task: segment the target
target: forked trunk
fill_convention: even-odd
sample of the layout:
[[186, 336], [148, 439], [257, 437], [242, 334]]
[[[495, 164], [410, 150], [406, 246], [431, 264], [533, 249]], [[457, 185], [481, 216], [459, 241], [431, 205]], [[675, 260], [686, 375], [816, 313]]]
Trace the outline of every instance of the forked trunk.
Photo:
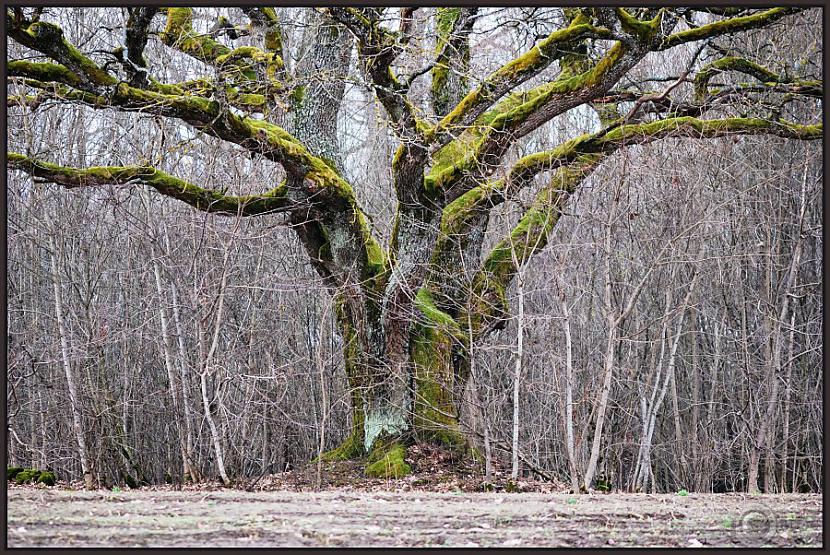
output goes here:
[[[404, 447], [415, 440], [453, 448], [464, 448], [466, 441], [459, 428], [458, 416], [463, 386], [465, 359], [458, 354], [458, 340], [449, 332], [435, 325], [420, 323], [413, 326], [405, 342], [405, 359], [394, 365], [380, 358], [366, 355], [367, 346], [362, 345], [357, 327], [341, 304], [337, 312], [338, 322], [344, 341], [344, 357], [352, 404], [352, 433], [339, 447], [322, 455], [328, 459], [354, 459], [368, 454], [370, 463], [375, 459], [381, 459], [395, 447]], [[400, 474], [402, 470], [387, 460], [387, 465], [375, 469], [379, 475]]]

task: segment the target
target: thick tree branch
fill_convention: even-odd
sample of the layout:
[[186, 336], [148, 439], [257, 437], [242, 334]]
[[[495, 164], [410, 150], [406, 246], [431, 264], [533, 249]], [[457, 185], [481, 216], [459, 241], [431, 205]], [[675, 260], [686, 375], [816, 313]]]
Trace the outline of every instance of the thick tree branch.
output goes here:
[[[321, 247], [310, 253], [314, 258], [328, 257], [331, 262], [326, 270], [332, 284], [339, 286], [351, 280], [370, 290], [378, 286], [374, 280], [385, 272], [387, 262], [384, 251], [373, 237], [367, 219], [358, 205], [351, 187], [336, 170], [323, 160], [313, 155], [295, 138], [279, 127], [264, 121], [238, 116], [222, 109], [217, 101], [191, 96], [167, 95], [131, 87], [125, 83], [118, 84], [110, 95], [106, 97], [69, 88], [30, 80], [26, 82], [64, 99], [78, 101], [98, 109], [115, 108], [127, 111], [138, 111], [180, 119], [213, 136], [239, 145], [282, 165], [290, 175], [287, 186], [297, 221], [314, 230], [321, 239], [307, 241], [309, 245], [320, 243]], [[333, 245], [324, 237], [337, 237], [342, 240]]]
[[277, 51], [267, 51], [251, 46], [244, 46], [233, 50], [215, 40], [211, 36], [198, 34], [192, 29], [193, 8], [167, 8], [167, 23], [161, 38], [165, 44], [218, 69], [223, 77], [246, 92], [273, 95], [283, 90], [284, 86], [276, 77], [283, 69], [283, 60]]
[[504, 198], [506, 189], [512, 191], [531, 182], [532, 178], [541, 171], [556, 169], [552, 181], [539, 192], [534, 201], [508, 236], [491, 250], [473, 281], [471, 292], [471, 306], [475, 307], [475, 313], [470, 315], [476, 332], [493, 328], [506, 309], [505, 291], [518, 270], [514, 263], [514, 256], [522, 266], [547, 244], [548, 235], [558, 219], [564, 201], [596, 166], [610, 154], [625, 146], [646, 144], [664, 138], [708, 139], [739, 135], [773, 135], [785, 138], [803, 140], [820, 140], [823, 136], [823, 124], [805, 125], [782, 121], [772, 121], [754, 118], [734, 118], [707, 120], [690, 117], [680, 117], [648, 123], [625, 125], [573, 140], [553, 150], [525, 157], [516, 164], [505, 181], [489, 185], [474, 195], [472, 191], [457, 201], [466, 200], [466, 205], [448, 206], [442, 228], [446, 233], [461, 229], [488, 205], [495, 206]]
[[358, 53], [366, 71], [372, 82], [372, 86], [380, 102], [397, 128], [403, 140], [410, 141], [423, 142], [422, 133], [425, 124], [416, 117], [416, 110], [406, 95], [407, 89], [399, 81], [391, 67], [393, 62], [403, 50], [404, 44], [396, 34], [381, 27], [377, 12], [372, 9], [333, 7], [326, 10], [329, 16], [349, 29], [358, 40]]
[[432, 69], [432, 102], [435, 113], [440, 117], [446, 115], [452, 107], [456, 106], [467, 92], [466, 74], [469, 68], [469, 38], [478, 9], [477, 7], [466, 7], [464, 8], [438, 8], [437, 17], [437, 56]]
[[253, 216], [287, 211], [294, 208], [287, 198], [287, 189], [284, 183], [274, 189], [258, 195], [236, 196], [226, 195], [219, 192], [194, 185], [174, 176], [148, 166], [127, 166], [93, 167], [82, 169], [62, 166], [34, 159], [11, 151], [8, 155], [8, 168], [26, 172], [36, 178], [71, 188], [108, 185], [125, 185], [142, 184], [152, 187], [161, 194], [184, 202], [202, 211], [226, 215]]
[[127, 8], [129, 13], [126, 29], [126, 38], [125, 42], [127, 63], [123, 64], [130, 77], [130, 84], [137, 87], [144, 87], [148, 84], [147, 65], [143, 55], [149, 36], [149, 26], [153, 18], [159, 10], [152, 7], [137, 7], [133, 8]]
[[436, 154], [433, 165], [425, 180], [426, 189], [444, 189], [448, 201], [452, 201], [474, 186], [497, 166], [502, 155], [515, 141], [554, 117], [599, 96], [609, 89], [646, 54], [647, 50], [642, 47], [631, 50], [618, 41], [590, 70], [576, 76], [560, 78], [552, 82], [541, 85], [525, 93], [516, 94], [502, 101], [478, 120], [476, 124]]
[[474, 277], [470, 288], [469, 301], [463, 309], [471, 311], [461, 316], [458, 321], [470, 322], [473, 336], [478, 337], [503, 324], [507, 311], [506, 290], [518, 271], [514, 259], [519, 261], [519, 267], [524, 266], [531, 257], [545, 247], [550, 233], [559, 219], [565, 202], [577, 187], [603, 160], [605, 156], [596, 154], [582, 156], [579, 161], [569, 166], [561, 167], [546, 186], [541, 189], [518, 223], [508, 235], [493, 248]]
[[802, 11], [806, 8], [780, 7], [754, 14], [722, 20], [670, 35], [661, 41], [658, 49], [663, 50], [690, 42], [763, 27], [788, 15]]
[[117, 83], [117, 79], [111, 75], [89, 58], [83, 54], [73, 45], [65, 40], [62, 29], [54, 24], [40, 21], [34, 22], [15, 20], [7, 10], [6, 19], [6, 26], [8, 35], [22, 45], [42, 53], [57, 62], [68, 71], [74, 73], [76, 85], [89, 91], [98, 92], [103, 91], [102, 87], [108, 87]]
[[745, 74], [759, 80], [768, 90], [775, 90], [775, 85], [792, 85], [787, 92], [812, 96], [820, 96], [822, 92], [821, 81], [799, 81], [787, 78], [776, 73], [763, 66], [749, 60], [738, 57], [725, 57], [710, 63], [703, 67], [695, 76], [694, 83], [696, 102], [702, 102], [709, 94], [709, 84], [712, 78], [720, 74], [731, 71]]

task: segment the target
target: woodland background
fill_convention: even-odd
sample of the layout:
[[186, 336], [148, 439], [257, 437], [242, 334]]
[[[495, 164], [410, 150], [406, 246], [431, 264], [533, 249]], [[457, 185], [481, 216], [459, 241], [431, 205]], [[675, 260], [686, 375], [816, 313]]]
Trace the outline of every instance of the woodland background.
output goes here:
[[[765, 135], [701, 141], [673, 139], [622, 150], [604, 163], [573, 196], [547, 247], [524, 272], [524, 357], [519, 392], [519, 443], [522, 453], [541, 469], [569, 481], [564, 420], [566, 368], [571, 364], [577, 458], [586, 459], [609, 329], [608, 308], [623, 309], [636, 294], [628, 317], [614, 324], [619, 340], [599, 472], [620, 489], [633, 489], [648, 463], [656, 491], [743, 491], [750, 449], [763, 422], [768, 422], [768, 440], [761, 456], [761, 490], [769, 492], [822, 491], [822, 264], [822, 154], [820, 141], [800, 142]], [[181, 480], [180, 436], [192, 447], [194, 466], [205, 479], [216, 478], [211, 439], [203, 408], [203, 393], [217, 426], [229, 476], [246, 477], [298, 465], [337, 445], [348, 431], [349, 399], [331, 300], [292, 233], [270, 217], [240, 219], [206, 214], [142, 188], [104, 187], [70, 191], [9, 171], [7, 193], [8, 464], [52, 469], [63, 480], [80, 477], [63, 364], [70, 364], [77, 377], [84, 428], [101, 484], [123, 483], [124, 469], [141, 483]], [[139, 114], [99, 113], [83, 107], [48, 101], [36, 109], [8, 107], [8, 148], [23, 152], [51, 152], [56, 162], [80, 167], [154, 160], [162, 170], [216, 187], [239, 191], [278, 181], [281, 169], [181, 124]], [[351, 76], [353, 58], [337, 126], [346, 172], [382, 240], [389, 236], [395, 202], [387, 166], [396, 146], [375, 98]], [[509, 446], [513, 427], [513, 375], [517, 316], [475, 349], [475, 362], [462, 420], [472, 440]], [[808, 10], [769, 28], [719, 40], [720, 46], [747, 52], [773, 69], [821, 77], [822, 11]], [[556, 8], [487, 8], [471, 36], [471, 66], [478, 75], [526, 50], [559, 16]], [[125, 20], [121, 9], [47, 9], [49, 17], [61, 23], [69, 40], [86, 51], [112, 47], [111, 36]], [[556, 144], [592, 127], [593, 113], [582, 109], [569, 112], [532, 137], [535, 149]], [[294, 65], [305, 55], [310, 18], [304, 9], [278, 9]], [[152, 38], [144, 55], [169, 83], [187, 79], [193, 60], [176, 56]], [[489, 245], [515, 223], [523, 197], [499, 206], [488, 228]], [[219, 370], [201, 379], [198, 334], [216, 335]], [[675, 74], [683, 68], [651, 66], [648, 58], [622, 81], [646, 74]], [[218, 15], [238, 9], [199, 9], [193, 25], [207, 30]], [[435, 49], [426, 8], [417, 37], [424, 51]], [[650, 462], [638, 458], [640, 443], [652, 432]], [[225, 311], [216, 319], [216, 299], [225, 280]], [[494, 446], [492, 456], [508, 464], [510, 453]], [[518, 300], [515, 284], [508, 293], [513, 308]], [[9, 57], [23, 49], [9, 39]], [[520, 144], [510, 158], [525, 154]]]

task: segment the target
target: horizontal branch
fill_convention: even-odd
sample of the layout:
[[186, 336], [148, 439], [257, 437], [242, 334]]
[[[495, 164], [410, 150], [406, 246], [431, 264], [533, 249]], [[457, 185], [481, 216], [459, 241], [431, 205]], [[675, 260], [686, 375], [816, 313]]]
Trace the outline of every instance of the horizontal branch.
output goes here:
[[780, 75], [759, 64], [741, 57], [725, 57], [708, 64], [701, 69], [695, 77], [694, 82], [695, 97], [698, 102], [702, 101], [709, 93], [708, 87], [711, 80], [715, 76], [729, 71], [741, 73], [754, 78], [771, 88], [775, 85], [795, 85], [785, 92], [796, 94], [804, 94], [810, 96], [821, 96], [822, 81], [796, 81]]
[[117, 166], [78, 168], [63, 166], [37, 160], [18, 153], [10, 152], [8, 156], [8, 169], [21, 170], [41, 180], [58, 184], [70, 188], [110, 185], [127, 185], [140, 184], [150, 186], [163, 195], [182, 201], [202, 211], [226, 215], [253, 216], [288, 211], [295, 207], [287, 199], [287, 189], [284, 183], [262, 194], [242, 196], [232, 196], [194, 185], [172, 175], [148, 166]]
[[753, 29], [761, 28], [788, 15], [802, 11], [806, 8], [784, 7], [779, 7], [755, 14], [722, 20], [670, 35], [661, 42], [658, 49], [663, 50], [686, 43]]

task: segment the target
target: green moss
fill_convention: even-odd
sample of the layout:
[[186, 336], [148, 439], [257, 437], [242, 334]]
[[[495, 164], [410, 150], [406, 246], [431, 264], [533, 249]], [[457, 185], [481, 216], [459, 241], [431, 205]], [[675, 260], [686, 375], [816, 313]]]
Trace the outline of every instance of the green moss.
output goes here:
[[266, 96], [259, 94], [237, 93], [229, 95], [229, 101], [233, 104], [240, 106], [255, 108], [263, 108], [266, 104]]
[[554, 95], [569, 93], [598, 84], [608, 71], [616, 65], [625, 53], [625, 47], [620, 43], [615, 43], [602, 59], [592, 68], [579, 75], [567, 78], [561, 78], [528, 91], [509, 95], [474, 121], [472, 125], [457, 138], [438, 151], [434, 157], [432, 166], [424, 181], [424, 187], [429, 192], [439, 189], [446, 189], [470, 172], [474, 172], [480, 162], [481, 148], [493, 134], [509, 129], [525, 121]]
[[229, 63], [234, 61], [238, 61], [247, 58], [253, 59], [259, 61], [265, 61], [268, 57], [262, 51], [255, 47], [251, 46], [242, 46], [231, 51], [226, 54], [221, 55], [216, 58], [215, 62], [220, 65]]
[[726, 57], [718, 60], [707, 65], [696, 74], [694, 81], [694, 88], [696, 101], [700, 102], [706, 97], [709, 80], [716, 75], [728, 71], [736, 71], [754, 77], [764, 83], [775, 84], [773, 83], [787, 82], [781, 76], [758, 64], [743, 58], [735, 57]]
[[627, 8], [616, 8], [616, 12], [622, 26], [623, 30], [637, 37], [640, 42], [649, 43], [659, 29], [663, 14], [662, 10], [651, 21], [641, 21], [635, 16], [629, 13]]
[[664, 39], [660, 45], [659, 49], [667, 49], [684, 43], [706, 39], [711, 37], [734, 33], [740, 31], [761, 27], [794, 12], [797, 8], [783, 7], [778, 7], [763, 12], [741, 17], [735, 17], [715, 22], [673, 34]]
[[424, 286], [420, 288], [416, 296], [415, 305], [427, 319], [439, 325], [452, 330], [458, 330], [458, 323], [448, 314], [442, 311], [435, 305], [431, 294], [428, 288]]
[[609, 477], [602, 476], [596, 479], [595, 485], [595, 489], [602, 492], [607, 493], [611, 492], [612, 487], [612, 483]]
[[221, 56], [229, 54], [231, 50], [209, 36], [196, 34], [192, 28], [193, 8], [185, 7], [167, 8], [167, 24], [162, 35], [162, 41], [169, 46], [174, 47], [206, 63], [213, 63]]
[[457, 53], [451, 52], [445, 52], [449, 43], [451, 35], [457, 23], [461, 13], [461, 8], [454, 7], [452, 8], [438, 8], [436, 18], [437, 33], [436, 50], [438, 57], [432, 70], [432, 90], [433, 102], [440, 115], [448, 108], [451, 93], [448, 89], [450, 70], [451, 56]]
[[460, 8], [454, 7], [449, 7], [445, 8], [438, 8], [436, 16], [437, 33], [440, 39], [446, 40], [448, 36], [453, 30], [459, 17], [461, 12]]
[[[351, 440], [353, 447], [363, 454], [364, 424], [365, 420], [364, 403], [364, 392], [366, 388], [367, 370], [365, 366], [363, 352], [359, 338], [344, 297], [341, 293], [334, 298], [335, 315], [343, 341], [343, 353], [344, 363], [351, 398], [352, 422], [352, 432], [347, 442]], [[340, 454], [345, 454], [342, 450]]]
[[33, 78], [45, 82], [58, 82], [74, 86], [80, 85], [80, 80], [77, 74], [62, 65], [51, 63], [41, 63], [16, 60], [8, 62], [7, 67], [8, 75], [13, 76]]
[[502, 66], [477, 87], [463, 98], [456, 107], [443, 118], [437, 127], [440, 132], [449, 128], [463, 119], [465, 115], [476, 108], [493, 100], [493, 93], [507, 84], [522, 80], [547, 66], [555, 60], [573, 51], [577, 42], [589, 33], [599, 36], [611, 38], [610, 30], [588, 24], [586, 17], [575, 17], [567, 28], [553, 32], [524, 54]]
[[15, 477], [15, 483], [19, 485], [26, 483], [32, 483], [38, 480], [41, 474], [40, 470], [33, 468], [27, 468], [17, 473]]
[[367, 477], [388, 479], [392, 478], [397, 479], [402, 478], [411, 473], [411, 467], [405, 462], [406, 450], [403, 445], [397, 443], [390, 446], [385, 447], [381, 455], [376, 457], [375, 461], [365, 467], [365, 474]]
[[54, 473], [49, 471], [42, 471], [37, 479], [37, 483], [41, 483], [47, 486], [54, 486], [56, 479]]
[[[364, 454], [363, 443], [363, 436], [362, 432], [353, 431], [353, 433], [337, 447], [322, 454], [319, 459], [323, 461], [334, 461], [353, 460], [359, 458]], [[317, 462], [317, 457], [311, 462]]]
[[488, 183], [471, 189], [446, 206], [442, 214], [441, 229], [442, 235], [449, 237], [455, 235], [460, 234], [464, 232], [464, 225], [468, 218], [475, 212], [483, 208], [487, 208], [486, 204], [496, 187], [492, 181]]
[[117, 80], [84, 55], [73, 45], [65, 40], [62, 28], [52, 23], [39, 21], [29, 26], [27, 32], [34, 40], [34, 44], [29, 45], [48, 54], [62, 64], [79, 73], [98, 85], [110, 85], [115, 84]]
[[13, 480], [20, 472], [24, 470], [22, 467], [14, 466], [8, 466], [7, 469], [7, 480]]
[[300, 85], [293, 88], [289, 96], [291, 101], [292, 105], [295, 109], [301, 105], [305, 97], [307, 87], [304, 85]]
[[365, 249], [367, 261], [367, 273], [362, 277], [372, 281], [372, 285], [375, 290], [380, 291], [385, 283], [384, 279], [388, 268], [388, 259], [385, 251], [372, 235], [371, 228], [365, 215], [355, 202], [353, 206], [357, 219]]
[[421, 440], [451, 448], [463, 450], [467, 444], [466, 439], [460, 431], [457, 418], [456, 399], [454, 394], [455, 374], [453, 366], [453, 346], [460, 338], [453, 339], [446, 331], [432, 326], [417, 324], [414, 329], [411, 356], [415, 369], [414, 429]]
[[10, 152], [8, 156], [8, 166], [13, 169], [22, 169], [33, 175], [45, 178], [57, 183], [72, 186], [122, 184], [138, 181], [154, 188], [162, 194], [181, 200], [199, 209], [212, 212], [249, 215], [261, 214], [278, 210], [285, 206], [286, 185], [283, 183], [271, 190], [260, 195], [236, 196], [227, 196], [220, 192], [202, 188], [150, 167], [135, 166], [115, 167], [92, 167], [84, 169], [71, 168], [32, 159], [18, 153]]

